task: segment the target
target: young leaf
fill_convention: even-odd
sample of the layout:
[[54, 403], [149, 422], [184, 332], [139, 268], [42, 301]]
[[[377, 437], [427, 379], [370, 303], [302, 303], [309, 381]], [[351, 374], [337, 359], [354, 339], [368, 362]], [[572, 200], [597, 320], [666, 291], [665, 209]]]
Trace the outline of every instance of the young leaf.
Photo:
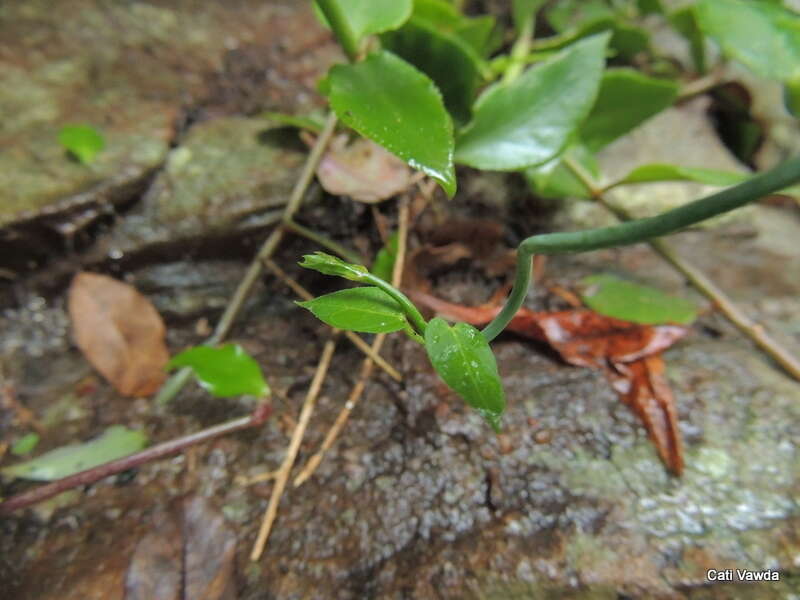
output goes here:
[[376, 275], [388, 282], [391, 282], [393, 270], [398, 248], [398, 238], [397, 233], [393, 233], [389, 238], [386, 244], [377, 254], [371, 270], [372, 274]]
[[482, 95], [475, 104], [473, 121], [458, 136], [455, 159], [461, 163], [486, 170], [515, 170], [545, 162], [561, 151], [590, 109], [596, 97], [604, 64], [604, 54], [609, 35], [604, 33], [580, 41], [552, 58], [529, 70], [510, 84], [497, 84]]
[[641, 324], [688, 324], [696, 319], [696, 308], [692, 303], [684, 299], [668, 295], [656, 289], [626, 281], [610, 274], [602, 274], [585, 278], [581, 282], [583, 289], [581, 296], [586, 305], [598, 313], [618, 319]]
[[430, 79], [402, 59], [387, 51], [381, 51], [356, 64], [333, 66], [321, 86], [337, 116], [347, 125], [366, 137], [380, 144], [415, 168], [421, 170], [439, 182], [450, 197], [455, 193], [456, 185], [453, 163], [453, 141], [452, 122], [443, 104], [441, 94]]
[[467, 323], [458, 323], [451, 328], [443, 319], [436, 317], [429, 322], [425, 331], [425, 344], [428, 355], [435, 370], [450, 388], [463, 397], [466, 402], [480, 413], [497, 432], [500, 428], [500, 419], [505, 409], [505, 396], [497, 369], [496, 361], [488, 342], [480, 331]]
[[89, 164], [95, 157], [105, 147], [105, 142], [103, 137], [99, 131], [90, 125], [66, 125], [60, 131], [58, 137], [59, 142], [63, 147], [83, 164]]
[[305, 302], [297, 302], [298, 305], [309, 310], [318, 318], [329, 325], [341, 329], [367, 333], [386, 333], [408, 329], [408, 324], [403, 311], [396, 301], [379, 288], [370, 286], [342, 290], [324, 295]]
[[320, 251], [318, 251], [313, 254], [303, 256], [303, 260], [298, 264], [302, 267], [314, 270], [327, 275], [336, 276], [357, 282], [365, 282], [365, 276], [370, 274], [363, 265], [348, 263], [336, 257]]
[[586, 121], [580, 129], [580, 138], [591, 151], [595, 152], [672, 104], [678, 94], [678, 87], [674, 82], [652, 78], [641, 74], [631, 69], [608, 69], [604, 74], [596, 101]]
[[191, 367], [201, 386], [215, 396], [226, 397], [246, 394], [261, 397], [265, 397], [270, 393], [270, 389], [257, 362], [242, 348], [234, 343], [217, 348], [201, 346], [193, 347], [173, 357], [166, 368]]
[[710, 169], [685, 167], [668, 164], [653, 163], [637, 167], [620, 180], [612, 184], [609, 188], [625, 184], [655, 182], [660, 181], [689, 181], [712, 185], [725, 186], [734, 185], [748, 179], [747, 174]]
[[800, 15], [782, 7], [779, 3], [747, 0], [700, 0], [696, 7], [696, 15], [701, 29], [718, 43], [725, 55], [739, 61], [760, 75], [784, 81], [800, 76]]
[[100, 437], [83, 444], [73, 444], [54, 449], [31, 460], [0, 469], [0, 473], [9, 478], [19, 478], [44, 481], [53, 481], [112, 460], [126, 456], [143, 448], [148, 441], [144, 432], [128, 429], [120, 425], [110, 426]]

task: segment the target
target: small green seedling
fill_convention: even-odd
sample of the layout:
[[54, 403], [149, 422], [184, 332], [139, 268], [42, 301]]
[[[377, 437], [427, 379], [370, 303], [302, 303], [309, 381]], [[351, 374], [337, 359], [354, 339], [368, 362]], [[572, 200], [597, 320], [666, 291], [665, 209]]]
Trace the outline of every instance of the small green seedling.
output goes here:
[[59, 143], [75, 158], [83, 164], [88, 164], [92, 162], [96, 156], [105, 146], [105, 141], [101, 133], [96, 129], [89, 125], [80, 124], [78, 125], [68, 125], [63, 127], [60, 131], [58, 137]]
[[[314, 0], [351, 63], [333, 66], [320, 86], [339, 120], [437, 181], [449, 197], [456, 192], [455, 162], [484, 170], [521, 172], [542, 196], [592, 198], [616, 185], [666, 180], [683, 180], [734, 186], [660, 215], [605, 228], [531, 236], [518, 245], [515, 283], [503, 309], [481, 332], [463, 322], [451, 327], [439, 318], [427, 323], [407, 296], [364, 268], [322, 253], [305, 256], [301, 266], [367, 285], [330, 294], [299, 304], [333, 327], [368, 332], [403, 331], [423, 345], [441, 378], [497, 430], [506, 404], [490, 342], [505, 328], [522, 304], [530, 284], [533, 255], [583, 252], [652, 240], [729, 211], [800, 181], [800, 156], [744, 181], [737, 174], [671, 165], [646, 165], [602, 189], [589, 183], [599, 175], [595, 153], [677, 101], [680, 82], [642, 74], [630, 68], [605, 68], [607, 55], [624, 60], [650, 52], [649, 34], [627, 16], [662, 13], [690, 42], [697, 67], [705, 70], [704, 35], [717, 42], [723, 54], [787, 85], [789, 105], [794, 108], [800, 58], [799, 16], [776, 3], [735, 0], [702, 0], [667, 15], [660, 2], [596, 3], [583, 21], [573, 22], [574, 3], [546, 3], [536, 0], [512, 1], [516, 40], [509, 54], [489, 58], [495, 47], [493, 19], [466, 17], [452, 3], [439, 0]], [[605, 278], [591, 282], [585, 300], [610, 313], [631, 313], [620, 297], [633, 293], [650, 306], [639, 318], [688, 322], [695, 316], [693, 307], [654, 296], [643, 288]], [[557, 35], [534, 40], [535, 20], [543, 15]], [[384, 256], [375, 270], [385, 276], [390, 257]], [[659, 58], [651, 54], [654, 67]]]

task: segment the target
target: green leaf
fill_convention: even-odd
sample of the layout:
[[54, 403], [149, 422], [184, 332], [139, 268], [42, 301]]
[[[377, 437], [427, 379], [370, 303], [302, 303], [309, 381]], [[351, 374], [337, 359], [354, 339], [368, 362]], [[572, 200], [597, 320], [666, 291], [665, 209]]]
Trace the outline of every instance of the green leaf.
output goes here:
[[443, 104], [440, 92], [428, 77], [391, 52], [381, 51], [354, 65], [337, 65], [332, 67], [322, 87], [338, 117], [347, 125], [366, 137], [380, 144], [415, 168], [421, 170], [439, 182], [450, 197], [455, 193], [456, 185], [453, 163], [453, 141], [452, 122]]
[[559, 156], [541, 165], [535, 166], [525, 170], [524, 174], [528, 183], [536, 194], [544, 198], [573, 198], [590, 199], [592, 195], [591, 190], [563, 163], [563, 158], [567, 156], [579, 164], [596, 180], [600, 177], [599, 165], [594, 155], [588, 151], [583, 144], [572, 144], [564, 153], [563, 157]]
[[455, 34], [437, 30], [434, 25], [422, 18], [413, 16], [403, 27], [395, 31], [388, 32], [381, 36], [384, 47], [413, 65], [432, 79], [442, 94], [445, 105], [452, 115], [461, 122], [469, 120], [471, 113], [471, 105], [477, 89], [482, 59], [472, 47]]
[[386, 333], [408, 329], [408, 324], [401, 306], [385, 292], [376, 287], [357, 287], [327, 294], [305, 302], [297, 302], [298, 305], [311, 311], [316, 317], [332, 327], [366, 333]]
[[447, 385], [457, 393], [483, 416], [497, 432], [500, 428], [500, 419], [505, 409], [505, 398], [495, 359], [488, 342], [481, 332], [469, 324], [459, 322], [451, 328], [443, 319], [436, 317], [429, 322], [425, 331], [425, 344], [428, 355], [434, 368]]
[[692, 303], [684, 299], [666, 294], [656, 289], [627, 281], [610, 274], [602, 274], [585, 278], [581, 281], [583, 301], [594, 311], [604, 315], [631, 322], [643, 324], [662, 324], [666, 323], [689, 324], [696, 319], [696, 308]]
[[62, 128], [59, 133], [58, 138], [60, 144], [77, 159], [84, 164], [89, 164], [95, 157], [105, 147], [105, 142], [103, 137], [99, 131], [90, 125], [67, 125]]
[[691, 181], [710, 185], [725, 186], [734, 185], [748, 179], [748, 174], [701, 168], [684, 167], [670, 164], [653, 163], [637, 167], [622, 179], [612, 184], [609, 188], [625, 184], [654, 182], [661, 181]]
[[796, 118], [800, 118], [800, 76], [798, 78], [784, 83], [783, 97], [785, 106], [788, 112]]
[[696, 7], [697, 19], [703, 31], [717, 42], [725, 55], [738, 61], [762, 76], [786, 81], [800, 77], [800, 15], [784, 8], [780, 4], [755, 0], [700, 0]]
[[572, 27], [606, 18], [616, 20], [617, 16], [605, 0], [561, 0], [553, 3], [546, 13], [547, 20], [556, 31], [562, 32]]
[[492, 34], [495, 27], [495, 20], [492, 16], [467, 17], [460, 13], [454, 6], [442, 0], [415, 0], [412, 18], [423, 20], [439, 32], [453, 34], [472, 47], [473, 50], [483, 57], [491, 50]]
[[496, 84], [480, 97], [474, 108], [474, 119], [461, 133], [457, 141], [456, 161], [486, 170], [516, 170], [545, 162], [560, 152], [588, 113], [596, 97], [604, 64], [604, 54], [609, 34], [599, 34], [576, 43], [554, 57], [530, 69], [510, 84]]
[[5, 477], [47, 481], [53, 481], [96, 466], [131, 454], [143, 448], [148, 441], [144, 432], [128, 429], [120, 425], [110, 426], [99, 438], [82, 444], [73, 444], [54, 449], [31, 460], [4, 468], [0, 471]]
[[362, 265], [348, 263], [336, 257], [317, 250], [314, 254], [304, 255], [302, 261], [297, 263], [302, 267], [314, 270], [327, 275], [342, 277], [351, 281], [360, 282], [366, 281], [366, 277], [369, 273], [367, 269]]
[[690, 53], [696, 68], [699, 73], [706, 73], [705, 40], [704, 35], [697, 21], [696, 13], [693, 6], [687, 6], [673, 12], [669, 16], [669, 21], [676, 30], [687, 39], [689, 43]]
[[603, 76], [597, 99], [588, 117], [580, 130], [580, 137], [590, 151], [595, 152], [671, 105], [677, 96], [678, 86], [674, 82], [656, 79], [643, 75], [631, 69], [608, 69]]
[[[339, 11], [346, 18], [347, 26], [357, 43], [366, 36], [380, 33], [400, 27], [411, 15], [413, 0], [331, 0], [338, 5]], [[314, 6], [316, 14], [324, 24], [330, 26], [315, 1]]]
[[191, 367], [200, 385], [214, 396], [227, 397], [247, 394], [260, 397], [269, 395], [270, 389], [257, 362], [241, 347], [235, 344], [229, 344], [218, 348], [202, 346], [193, 347], [175, 356], [169, 362], [166, 368]]
[[391, 282], [395, 261], [398, 249], [398, 235], [395, 233], [389, 237], [386, 244], [377, 254], [371, 270], [372, 273], [388, 282]]
[[30, 432], [25, 435], [14, 443], [10, 451], [14, 456], [21, 456], [32, 452], [40, 440], [40, 436], [34, 432]]

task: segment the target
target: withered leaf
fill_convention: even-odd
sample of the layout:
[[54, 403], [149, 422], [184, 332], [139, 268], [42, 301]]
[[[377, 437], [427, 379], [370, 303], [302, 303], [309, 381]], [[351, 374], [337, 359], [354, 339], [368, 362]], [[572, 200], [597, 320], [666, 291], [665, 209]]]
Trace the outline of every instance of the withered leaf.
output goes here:
[[165, 327], [160, 316], [151, 303], [132, 286], [103, 275], [86, 272], [81, 272], [75, 276], [69, 289], [68, 304], [75, 342], [89, 362], [124, 396], [146, 396], [153, 393], [159, 388], [165, 377], [164, 367], [170, 358], [165, 342]]
[[347, 135], [339, 135], [333, 141], [317, 167], [317, 176], [323, 188], [331, 194], [347, 196], [359, 201], [369, 203], [376, 203], [401, 193], [411, 184], [412, 172], [405, 163], [382, 147], [367, 139], [360, 138], [349, 144]]
[[234, 566], [236, 535], [219, 511], [211, 506], [207, 500], [198, 496], [192, 496], [182, 501], [178, 511], [160, 513], [154, 518], [153, 529], [140, 540], [129, 565], [125, 585], [125, 600], [185, 600], [233, 600], [236, 596]]
[[[677, 413], [673, 397], [664, 373], [664, 363], [659, 354], [688, 333], [688, 328], [672, 325], [641, 325], [604, 316], [582, 308], [553, 312], [535, 312], [523, 307], [514, 316], [507, 329], [528, 338], [548, 343], [567, 362], [574, 365], [602, 369], [620, 398], [642, 421], [662, 460], [673, 473], [680, 475], [683, 469], [682, 443], [677, 424]], [[412, 299], [444, 316], [480, 326], [489, 322], [498, 314], [500, 307], [489, 305], [467, 307], [447, 302], [420, 291], [414, 291], [409, 294]]]
[[661, 355], [653, 355], [638, 359], [629, 363], [614, 363], [612, 367], [606, 368], [606, 374], [613, 387], [625, 404], [630, 407], [643, 423], [662, 460], [674, 474], [681, 475], [684, 466], [681, 436], [678, 427], [677, 413], [671, 390], [664, 374], [665, 366]]

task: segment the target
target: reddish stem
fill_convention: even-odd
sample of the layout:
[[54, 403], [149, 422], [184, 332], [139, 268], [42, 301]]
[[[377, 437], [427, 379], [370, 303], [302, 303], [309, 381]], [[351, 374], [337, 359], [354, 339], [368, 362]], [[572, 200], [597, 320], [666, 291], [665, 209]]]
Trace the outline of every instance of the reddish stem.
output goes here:
[[226, 434], [261, 425], [269, 418], [272, 409], [270, 404], [261, 404], [248, 416], [233, 420], [175, 439], [156, 445], [134, 454], [93, 467], [11, 497], [0, 504], [0, 514], [6, 514], [50, 498], [72, 488], [91, 484], [104, 478], [181, 451], [186, 448]]

